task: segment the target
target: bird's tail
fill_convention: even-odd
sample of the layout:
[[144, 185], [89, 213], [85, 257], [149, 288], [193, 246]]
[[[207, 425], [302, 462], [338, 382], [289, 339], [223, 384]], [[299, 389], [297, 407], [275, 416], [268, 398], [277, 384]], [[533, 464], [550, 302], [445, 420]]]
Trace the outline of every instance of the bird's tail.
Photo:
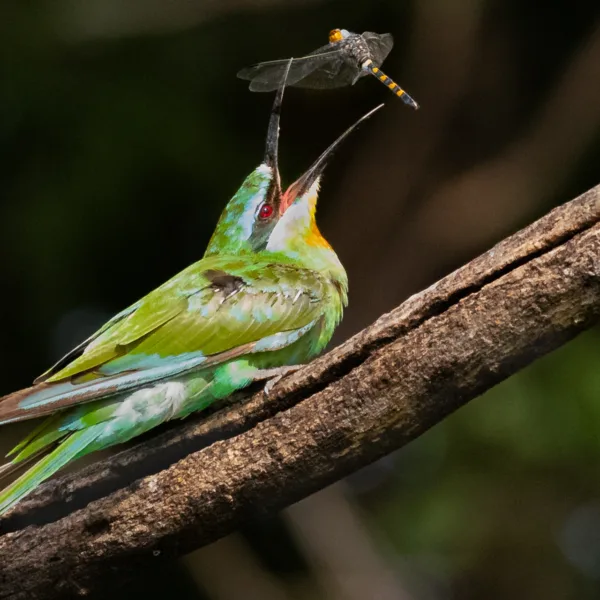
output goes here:
[[[102, 431], [101, 427], [92, 426], [69, 435], [53, 450], [35, 464], [7, 487], [0, 492], [0, 516], [6, 512], [43, 482], [50, 477], [69, 462], [86, 453], [86, 449], [95, 441]], [[42, 452], [50, 445], [65, 434], [58, 429], [45, 424], [44, 429], [38, 430], [38, 436], [25, 446], [25, 450], [21, 450], [10, 464], [16, 466], [20, 463], [35, 456], [38, 452]], [[14, 449], [13, 453], [24, 447], [22, 443]]]

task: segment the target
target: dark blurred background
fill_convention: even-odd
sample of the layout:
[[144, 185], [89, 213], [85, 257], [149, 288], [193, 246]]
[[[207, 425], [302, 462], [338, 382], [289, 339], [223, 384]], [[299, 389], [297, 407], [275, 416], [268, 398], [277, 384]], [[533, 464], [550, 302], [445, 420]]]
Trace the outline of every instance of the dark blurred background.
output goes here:
[[[0, 268], [2, 320], [0, 394], [22, 387], [109, 317], [200, 257], [220, 212], [247, 173], [261, 161], [272, 94], [252, 94], [234, 74], [255, 61], [301, 55], [325, 43], [331, 27], [392, 33], [397, 43], [383, 67], [422, 105], [416, 114], [370, 77], [353, 87], [330, 92], [288, 89], [283, 106], [281, 160], [284, 180], [291, 181], [350, 123], [382, 100], [388, 105], [343, 146], [326, 172], [319, 208], [319, 224], [350, 272], [351, 303], [335, 342], [340, 342], [421, 289], [544, 213], [600, 182], [600, 7], [597, 0], [379, 0], [204, 0], [89, 0], [45, 2], [4, 1], [0, 26]], [[401, 451], [275, 516], [174, 563], [161, 563], [134, 585], [113, 595], [118, 598], [289, 600], [593, 599], [600, 595], [600, 330], [591, 331], [486, 394]], [[24, 429], [4, 428], [0, 445], [5, 450]]]

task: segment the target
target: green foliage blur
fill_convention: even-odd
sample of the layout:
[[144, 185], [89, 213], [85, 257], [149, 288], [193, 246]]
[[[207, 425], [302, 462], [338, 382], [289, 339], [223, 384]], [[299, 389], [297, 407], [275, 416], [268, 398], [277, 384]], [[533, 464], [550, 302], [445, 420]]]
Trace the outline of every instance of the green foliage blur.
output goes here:
[[[293, 181], [344, 128], [382, 100], [387, 106], [346, 143], [327, 170], [319, 205], [319, 224], [349, 270], [351, 306], [335, 341], [342, 341], [406, 298], [546, 212], [600, 182], [600, 8], [596, 0], [534, 2], [511, 0], [248, 1], [136, 3], [131, 0], [57, 0], [51, 3], [6, 1], [0, 29], [0, 275], [3, 313], [0, 394], [22, 387], [111, 316], [201, 256], [221, 210], [248, 172], [260, 163], [272, 94], [252, 94], [234, 74], [254, 62], [303, 54], [325, 43], [330, 28], [392, 32], [397, 44], [383, 67], [422, 105], [415, 114], [373, 79], [363, 78], [355, 87], [329, 91], [287, 89], [283, 107], [280, 157], [285, 182]], [[298, 599], [592, 599], [600, 597], [600, 330], [592, 330], [493, 389], [402, 450], [269, 520], [252, 523], [242, 532], [174, 563], [160, 562], [133, 587], [115, 591], [115, 598]], [[3, 430], [1, 447], [8, 449], [24, 427]]]

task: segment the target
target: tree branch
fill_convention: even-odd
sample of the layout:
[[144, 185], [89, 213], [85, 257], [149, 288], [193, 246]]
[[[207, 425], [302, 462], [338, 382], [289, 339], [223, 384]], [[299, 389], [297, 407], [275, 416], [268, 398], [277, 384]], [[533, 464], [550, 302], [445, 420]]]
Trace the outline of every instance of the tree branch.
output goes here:
[[[121, 582], [165, 556], [176, 556], [222, 537], [248, 519], [283, 508], [407, 443], [474, 397], [597, 322], [600, 316], [600, 186], [554, 211], [382, 317], [366, 330], [277, 385], [267, 402], [260, 391], [244, 403], [218, 411], [202, 421], [193, 419], [118, 455], [46, 485], [0, 522], [4, 534], [0, 539], [0, 599], [48, 599], [111, 590], [117, 576]], [[127, 486], [133, 472], [143, 473], [147, 476]], [[39, 524], [16, 530], [29, 522]]]

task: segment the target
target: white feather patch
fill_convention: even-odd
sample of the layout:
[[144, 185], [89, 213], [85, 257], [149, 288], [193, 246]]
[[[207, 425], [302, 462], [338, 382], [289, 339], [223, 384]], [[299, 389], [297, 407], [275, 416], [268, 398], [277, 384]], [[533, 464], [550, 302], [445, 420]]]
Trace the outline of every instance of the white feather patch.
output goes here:
[[289, 243], [289, 240], [306, 231], [310, 228], [312, 219], [311, 210], [313, 209], [319, 189], [319, 179], [317, 179], [307, 191], [303, 195], [292, 202], [274, 228], [269, 238], [267, 246], [267, 251], [281, 251], [286, 249]]
[[187, 398], [187, 391], [184, 383], [176, 381], [162, 383], [135, 391], [125, 399], [114, 413], [114, 418], [122, 418], [132, 423], [148, 420], [160, 419], [166, 421], [173, 417], [179, 410]]

